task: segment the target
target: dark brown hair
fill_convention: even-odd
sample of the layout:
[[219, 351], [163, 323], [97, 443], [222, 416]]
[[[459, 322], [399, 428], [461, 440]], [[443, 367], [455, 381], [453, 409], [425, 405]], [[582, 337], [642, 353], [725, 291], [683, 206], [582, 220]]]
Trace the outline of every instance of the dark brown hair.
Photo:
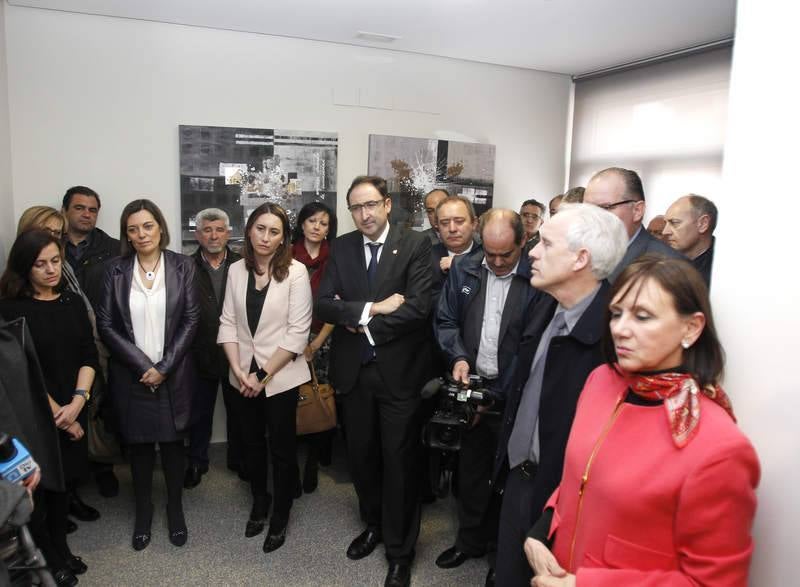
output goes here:
[[[57, 244], [63, 264], [65, 258], [60, 240], [47, 231], [34, 229], [20, 233], [14, 242], [10, 251], [6, 268], [0, 280], [0, 298], [9, 298], [32, 297], [35, 292], [30, 279], [30, 272], [36, 260], [43, 249], [51, 244]], [[56, 288], [59, 292], [64, 281], [62, 271], [62, 278]]]
[[385, 199], [390, 197], [385, 179], [377, 176], [370, 176], [365, 175], [361, 176], [357, 176], [351, 184], [347, 192], [346, 197], [347, 204], [350, 205], [349, 197], [354, 188], [362, 184], [369, 184], [376, 188], [383, 198]]
[[258, 218], [265, 214], [272, 214], [280, 219], [283, 232], [282, 240], [278, 248], [270, 261], [269, 268], [270, 274], [278, 282], [282, 282], [288, 275], [292, 258], [291, 247], [289, 241], [291, 235], [288, 217], [283, 208], [273, 203], [265, 202], [253, 211], [248, 218], [244, 232], [245, 240], [242, 252], [246, 268], [260, 275], [251, 239], [250, 233]]
[[140, 211], [144, 210], [151, 213], [159, 227], [161, 232], [159, 247], [161, 251], [167, 250], [170, 240], [169, 232], [166, 221], [160, 209], [155, 203], [148, 199], [137, 199], [126, 205], [122, 212], [120, 220], [120, 252], [123, 257], [129, 256], [134, 254], [135, 250], [130, 243], [127, 234], [127, 223], [130, 216]]
[[[683, 351], [683, 366], [697, 381], [701, 387], [719, 382], [723, 374], [724, 362], [724, 352], [717, 336], [710, 304], [707, 285], [699, 273], [689, 262], [682, 259], [667, 258], [660, 255], [648, 254], [642, 256], [626, 267], [613, 284], [609, 293], [609, 302], [620, 296], [624, 297], [633, 290], [638, 293], [645, 282], [652, 280], [665, 291], [673, 302], [676, 312], [682, 316], [688, 316], [700, 311], [705, 317], [705, 326], [699, 337], [691, 347]], [[606, 328], [603, 344], [607, 363], [613, 366], [617, 362], [617, 358], [610, 332], [610, 328]], [[610, 324], [611, 314], [608, 308], [606, 314], [606, 325]]]

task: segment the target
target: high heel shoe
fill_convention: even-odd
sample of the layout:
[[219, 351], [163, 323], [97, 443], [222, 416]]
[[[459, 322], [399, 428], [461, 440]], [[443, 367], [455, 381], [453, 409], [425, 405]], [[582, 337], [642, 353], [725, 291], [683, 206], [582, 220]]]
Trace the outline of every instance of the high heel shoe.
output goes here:
[[184, 546], [188, 538], [188, 530], [186, 526], [182, 505], [174, 506], [167, 505], [167, 513], [169, 537], [169, 541], [174, 545], [179, 547]]
[[81, 558], [70, 554], [65, 560], [67, 568], [75, 575], [80, 575], [86, 573], [88, 569], [88, 567]]
[[148, 510], [141, 513], [137, 512], [136, 519], [132, 541], [132, 545], [135, 550], [140, 551], [147, 547], [151, 540], [151, 527], [153, 512], [153, 507], [151, 503]]
[[263, 544], [262, 550], [266, 553], [268, 553], [278, 549], [284, 544], [286, 537], [288, 522], [284, 523], [278, 521], [277, 523], [273, 516], [267, 536]]
[[264, 496], [254, 496], [253, 503], [250, 515], [246, 526], [245, 537], [249, 538], [257, 535], [264, 531], [266, 519], [272, 499], [271, 493]]

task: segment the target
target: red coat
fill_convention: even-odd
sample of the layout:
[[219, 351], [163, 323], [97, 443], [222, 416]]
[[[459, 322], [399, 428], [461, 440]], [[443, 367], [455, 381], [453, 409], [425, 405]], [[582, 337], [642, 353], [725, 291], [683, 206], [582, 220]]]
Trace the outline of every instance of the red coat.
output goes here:
[[[622, 402], [628, 387], [623, 378], [605, 364], [592, 371], [582, 392], [567, 446], [562, 482], [546, 506], [555, 508], [550, 534], [556, 536], [552, 551], [561, 565], [577, 577], [577, 586], [641, 587], [697, 585], [727, 587], [746, 586], [753, 545], [750, 533], [756, 506], [755, 488], [760, 476], [758, 459], [752, 446], [723, 408], [701, 395], [701, 414], [697, 434], [683, 450], [673, 443], [663, 406], [640, 406]], [[581, 497], [581, 482], [588, 469]]]

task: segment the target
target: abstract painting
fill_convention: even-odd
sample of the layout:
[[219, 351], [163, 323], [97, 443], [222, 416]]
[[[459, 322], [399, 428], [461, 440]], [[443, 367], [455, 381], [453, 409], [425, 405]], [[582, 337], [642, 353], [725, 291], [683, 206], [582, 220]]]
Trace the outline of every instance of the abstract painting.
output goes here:
[[368, 174], [385, 177], [392, 200], [392, 222], [396, 224], [402, 223], [417, 229], [423, 229], [426, 225], [423, 197], [434, 188], [443, 188], [453, 195], [462, 195], [471, 200], [478, 215], [492, 207], [495, 157], [495, 145], [383, 135], [369, 135]]
[[230, 217], [232, 227], [231, 244], [238, 248], [244, 241], [244, 227], [251, 212], [263, 202], [276, 203], [286, 209], [293, 223], [302, 206], [312, 201], [321, 201], [336, 211], [337, 134], [328, 132], [181, 125], [179, 129], [182, 249], [186, 253], [194, 251], [196, 247], [194, 234], [196, 214], [203, 209], [213, 207], [224, 209]]

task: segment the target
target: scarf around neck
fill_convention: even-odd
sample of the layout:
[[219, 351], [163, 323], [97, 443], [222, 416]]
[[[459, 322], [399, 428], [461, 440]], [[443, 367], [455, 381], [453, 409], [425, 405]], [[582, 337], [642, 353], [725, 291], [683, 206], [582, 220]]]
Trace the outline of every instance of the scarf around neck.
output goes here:
[[682, 448], [688, 444], [696, 434], [701, 414], [699, 394], [704, 394], [719, 405], [736, 421], [729, 397], [719, 385], [710, 385], [700, 388], [697, 382], [689, 373], [669, 372], [653, 374], [629, 374], [616, 364], [617, 369], [626, 378], [632, 391], [637, 395], [651, 401], [662, 400], [673, 440], [678, 448]]

